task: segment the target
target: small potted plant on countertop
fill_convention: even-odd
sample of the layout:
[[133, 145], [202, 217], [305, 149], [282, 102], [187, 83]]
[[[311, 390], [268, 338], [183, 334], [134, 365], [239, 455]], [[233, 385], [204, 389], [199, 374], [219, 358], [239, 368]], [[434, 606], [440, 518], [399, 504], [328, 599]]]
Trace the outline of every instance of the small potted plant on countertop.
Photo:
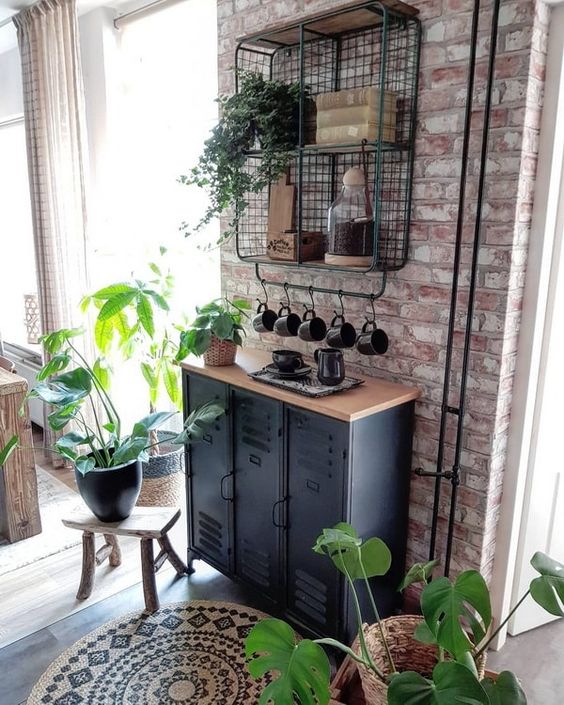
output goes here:
[[[349, 664], [356, 664], [362, 681], [363, 698], [368, 705], [527, 705], [526, 697], [515, 675], [509, 671], [485, 676], [484, 663], [487, 648], [526, 597], [531, 595], [536, 602], [554, 616], [564, 616], [564, 566], [539, 551], [530, 562], [538, 573], [526, 594], [492, 634], [488, 635], [492, 620], [489, 590], [481, 574], [473, 570], [464, 571], [453, 582], [446, 576], [427, 582], [435, 563], [417, 564], [408, 572], [401, 589], [421, 580], [425, 584], [421, 597], [422, 617], [408, 615], [380, 620], [368, 578], [386, 575], [391, 563], [390, 550], [379, 538], [371, 538], [364, 542], [350, 525], [341, 522], [331, 529], [324, 529], [312, 550], [326, 555], [345, 576], [350, 589], [358, 624], [358, 636], [352, 648], [333, 639], [300, 640], [289, 625], [278, 619], [266, 619], [255, 626], [245, 640], [250, 673], [255, 677], [274, 672], [272, 682], [264, 689], [259, 705], [327, 705], [331, 698], [329, 661], [321, 645], [334, 647], [344, 652]], [[375, 623], [368, 628], [363, 622], [356, 585], [357, 579], [367, 591]]]
[[[231, 96], [219, 98], [221, 116], [205, 146], [197, 165], [187, 174], [180, 177], [180, 182], [187, 185], [196, 185], [209, 191], [210, 205], [194, 228], [185, 222], [181, 227], [187, 235], [200, 230], [225, 211], [231, 208], [232, 216], [226, 230], [219, 238], [218, 245], [228, 240], [236, 230], [238, 222], [246, 207], [249, 193], [259, 193], [271, 183], [276, 182], [287, 170], [298, 142], [298, 119], [300, 88], [298, 84], [266, 79], [260, 74], [248, 71], [239, 71], [240, 86], [238, 92]], [[245, 169], [249, 151], [256, 149], [257, 143], [260, 147], [260, 157], [252, 169]]]
[[250, 305], [247, 301], [238, 299], [231, 301], [224, 298], [215, 300], [201, 307], [196, 308], [198, 316], [188, 328], [182, 332], [180, 337], [179, 358], [184, 359], [189, 353], [198, 356], [204, 355], [205, 364], [213, 366], [223, 366], [232, 365], [235, 360], [237, 346], [242, 346], [245, 332], [241, 323], [243, 316], [247, 317]]
[[[99, 367], [109, 381], [109, 359], [113, 360], [118, 353], [124, 361], [134, 358], [138, 364], [140, 376], [147, 388], [147, 412], [155, 413], [159, 401], [163, 407], [166, 400], [179, 412], [182, 408], [182, 398], [179, 362], [178, 331], [183, 329], [183, 321], [172, 321], [171, 306], [174, 287], [174, 278], [166, 262], [167, 249], [161, 246], [159, 262], [148, 262], [149, 277], [109, 284], [83, 299], [82, 310], [93, 307], [97, 312], [94, 331], [96, 345], [101, 354]], [[139, 506], [178, 506], [183, 491], [182, 473], [183, 467], [182, 448], [169, 442], [176, 434], [170, 431], [152, 429], [150, 433], [151, 442], [148, 461], [143, 463], [143, 483], [138, 502]]]
[[[64, 329], [42, 336], [41, 341], [51, 358], [38, 374], [38, 384], [28, 393], [27, 398], [39, 398], [53, 409], [48, 417], [50, 427], [59, 433], [71, 424], [73, 429], [60, 436], [51, 450], [73, 463], [79, 492], [89, 508], [103, 522], [121, 521], [131, 513], [140, 491], [142, 475], [141, 462], [147, 459], [152, 443], [150, 433], [178, 412], [154, 412], [136, 422], [129, 434], [123, 432], [120, 416], [106, 388], [104, 379], [96, 373], [100, 365], [90, 365], [72, 341], [84, 332], [79, 329]], [[201, 439], [206, 428], [225, 412], [217, 403], [206, 403], [194, 410], [185, 422], [183, 430], [171, 441], [178, 444], [187, 444]], [[16, 450], [19, 440], [14, 435], [0, 453], [0, 461], [4, 463], [8, 455]]]

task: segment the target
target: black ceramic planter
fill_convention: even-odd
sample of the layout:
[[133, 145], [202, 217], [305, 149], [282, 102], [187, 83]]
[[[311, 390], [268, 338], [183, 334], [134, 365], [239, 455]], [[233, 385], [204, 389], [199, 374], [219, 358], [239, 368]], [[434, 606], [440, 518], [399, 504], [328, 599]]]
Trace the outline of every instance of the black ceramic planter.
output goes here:
[[142, 465], [140, 461], [136, 461], [115, 468], [103, 469], [95, 468], [84, 476], [75, 469], [75, 475], [79, 491], [83, 499], [89, 508], [100, 521], [107, 522], [117, 522], [129, 517], [135, 505], [140, 492], [142, 480]]

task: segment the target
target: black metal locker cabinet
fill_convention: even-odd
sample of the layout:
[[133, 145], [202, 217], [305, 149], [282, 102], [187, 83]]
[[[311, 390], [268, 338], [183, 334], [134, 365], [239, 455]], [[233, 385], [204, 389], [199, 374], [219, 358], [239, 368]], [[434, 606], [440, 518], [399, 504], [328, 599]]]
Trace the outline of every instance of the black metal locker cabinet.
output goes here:
[[287, 567], [287, 607], [290, 612], [310, 626], [314, 625], [323, 634], [335, 635], [339, 634], [339, 624], [342, 583], [339, 573], [328, 558], [314, 553], [312, 548], [322, 529], [344, 520], [345, 492], [344, 488], [348, 425], [331, 418], [289, 407], [287, 412], [288, 444], [287, 478], [288, 496]]
[[[192, 445], [189, 451], [189, 476], [187, 484], [190, 525], [190, 547], [195, 549], [205, 559], [220, 568], [229, 569], [231, 564], [231, 509], [230, 505], [233, 495], [233, 480], [230, 456], [230, 417], [228, 413], [218, 419], [212, 428], [208, 429], [202, 440]], [[203, 403], [214, 400], [228, 408], [228, 388], [222, 383], [196, 375], [189, 375], [187, 386], [188, 412]]]
[[282, 416], [280, 403], [271, 399], [237, 389], [232, 389], [234, 467], [234, 537], [235, 571], [238, 578], [250, 583], [266, 595], [278, 601], [282, 595], [280, 562], [281, 558], [281, 528], [283, 521], [283, 507], [281, 461]]

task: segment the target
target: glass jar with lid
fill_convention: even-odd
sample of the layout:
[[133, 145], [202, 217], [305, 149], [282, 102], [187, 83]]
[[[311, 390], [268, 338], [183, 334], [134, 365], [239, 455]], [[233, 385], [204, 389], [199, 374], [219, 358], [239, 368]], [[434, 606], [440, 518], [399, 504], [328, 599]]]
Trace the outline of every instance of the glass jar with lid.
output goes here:
[[373, 211], [367, 186], [365, 173], [361, 168], [353, 167], [346, 171], [343, 177], [343, 185], [341, 193], [331, 205], [328, 214], [328, 229], [329, 233], [325, 258], [326, 264], [349, 266], [370, 267], [373, 259], [374, 245], [374, 224]]

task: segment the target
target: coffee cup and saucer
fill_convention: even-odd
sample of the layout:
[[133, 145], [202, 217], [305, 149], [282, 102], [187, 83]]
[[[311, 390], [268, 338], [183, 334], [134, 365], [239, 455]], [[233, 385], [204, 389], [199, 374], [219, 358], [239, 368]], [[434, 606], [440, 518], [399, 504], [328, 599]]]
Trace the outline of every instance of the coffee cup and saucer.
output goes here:
[[273, 363], [269, 364], [265, 368], [268, 372], [272, 373], [282, 379], [299, 379], [310, 374], [312, 370], [310, 366], [306, 365], [300, 352], [289, 350], [277, 350], [272, 352]]

